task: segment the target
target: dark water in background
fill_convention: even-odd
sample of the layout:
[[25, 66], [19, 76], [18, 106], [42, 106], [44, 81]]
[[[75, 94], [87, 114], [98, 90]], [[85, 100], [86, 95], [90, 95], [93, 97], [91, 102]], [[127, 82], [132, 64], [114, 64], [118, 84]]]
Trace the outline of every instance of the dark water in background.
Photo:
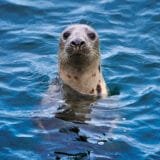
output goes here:
[[[35, 1], [29, 0], [1, 0], [0, 3], [0, 160], [44, 160], [61, 159], [66, 160], [70, 159], [97, 160], [160, 160], [160, 45], [160, 1], [156, 0], [126, 0], [122, 1], [114, 0], [91, 0], [81, 1], [39, 0]], [[57, 99], [57, 105], [53, 106], [49, 108], [38, 105], [52, 79], [57, 75], [57, 54], [59, 33], [70, 23], [86, 23], [92, 25], [100, 35], [102, 56], [103, 72], [108, 85], [111, 90], [112, 95], [108, 98], [101, 100], [92, 105], [81, 105], [80, 107], [66, 108], [63, 101]]]

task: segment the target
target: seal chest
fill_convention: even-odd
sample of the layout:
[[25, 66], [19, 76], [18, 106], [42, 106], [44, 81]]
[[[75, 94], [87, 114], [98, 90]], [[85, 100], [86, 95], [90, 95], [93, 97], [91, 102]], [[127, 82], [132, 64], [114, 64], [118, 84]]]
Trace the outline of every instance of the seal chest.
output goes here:
[[60, 39], [59, 56], [59, 74], [60, 78], [64, 84], [68, 86], [74, 90], [82, 94], [89, 95], [97, 96], [108, 95], [108, 93], [106, 85], [101, 71], [100, 62], [99, 40], [98, 35], [95, 31], [94, 29], [87, 25], [77, 24], [70, 26], [63, 31]]

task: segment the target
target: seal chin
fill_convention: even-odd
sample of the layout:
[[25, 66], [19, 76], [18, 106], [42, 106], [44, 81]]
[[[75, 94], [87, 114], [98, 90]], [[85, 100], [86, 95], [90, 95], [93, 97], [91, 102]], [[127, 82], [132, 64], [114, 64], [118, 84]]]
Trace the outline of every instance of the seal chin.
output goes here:
[[71, 66], [76, 67], [74, 68], [85, 66], [89, 64], [90, 58], [87, 56], [83, 54], [79, 53], [77, 54], [73, 54], [69, 56], [68, 57], [68, 61], [70, 65]]

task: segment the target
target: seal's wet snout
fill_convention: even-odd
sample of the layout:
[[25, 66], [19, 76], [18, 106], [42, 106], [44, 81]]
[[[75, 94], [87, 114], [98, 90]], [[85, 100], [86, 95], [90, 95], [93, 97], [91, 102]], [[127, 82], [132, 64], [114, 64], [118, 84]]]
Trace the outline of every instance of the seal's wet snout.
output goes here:
[[81, 39], [83, 38], [77, 38], [77, 37], [73, 39], [70, 41], [70, 46], [69, 47], [74, 51], [71, 53], [76, 54], [84, 53], [83, 52], [86, 47], [86, 43], [85, 40]]
[[77, 38], [76, 38], [70, 42], [70, 45], [71, 47], [80, 48], [86, 45], [86, 43], [83, 39]]

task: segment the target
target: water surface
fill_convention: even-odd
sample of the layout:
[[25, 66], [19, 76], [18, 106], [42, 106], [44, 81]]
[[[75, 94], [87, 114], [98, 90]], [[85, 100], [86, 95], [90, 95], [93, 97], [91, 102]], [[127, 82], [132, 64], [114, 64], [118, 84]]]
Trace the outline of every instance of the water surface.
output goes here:
[[[69, 1], [48, 0], [44, 1], [40, 0], [35, 1], [29, 0], [1, 0], [0, 5], [0, 143], [0, 159], [3, 160], [51, 160], [56, 159], [69, 160], [103, 160], [156, 160], [160, 159], [160, 95], [160, 15], [160, 2], [155, 0], [126, 0], [122, 1], [110, 0], [102, 0], [96, 1], [92, 0], [80, 1], [67, 0]], [[40, 105], [41, 100], [47, 90], [48, 86], [57, 75], [57, 56], [59, 35], [64, 28], [73, 23], [81, 23], [88, 24], [95, 28], [99, 34], [101, 42], [102, 62], [103, 73], [106, 81], [111, 91], [111, 96], [107, 98], [99, 100], [91, 104], [85, 101], [75, 103], [70, 107], [62, 100], [57, 97], [56, 103], [50, 107]]]

